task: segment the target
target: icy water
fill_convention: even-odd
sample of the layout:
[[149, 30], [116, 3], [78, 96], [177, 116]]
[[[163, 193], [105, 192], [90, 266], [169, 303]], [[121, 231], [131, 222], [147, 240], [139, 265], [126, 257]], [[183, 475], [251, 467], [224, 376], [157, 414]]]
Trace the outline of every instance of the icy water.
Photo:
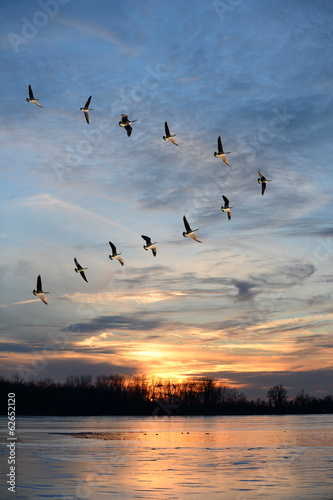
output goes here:
[[[307, 415], [301, 416], [138, 417], [17, 417], [16, 476], [16, 494], [7, 491], [8, 453], [6, 446], [1, 447], [1, 471], [0, 498], [31, 499], [133, 499], [244, 500], [261, 499], [278, 500], [333, 499], [333, 415]], [[2, 444], [7, 442], [7, 420], [1, 416]]]

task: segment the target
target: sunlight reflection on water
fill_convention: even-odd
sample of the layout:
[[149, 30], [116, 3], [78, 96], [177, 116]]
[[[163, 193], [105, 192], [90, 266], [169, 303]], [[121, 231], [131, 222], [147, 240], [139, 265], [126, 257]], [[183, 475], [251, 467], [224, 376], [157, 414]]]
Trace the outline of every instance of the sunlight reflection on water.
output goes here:
[[[22, 417], [17, 419], [17, 499], [43, 498], [76, 499], [138, 498], [147, 499], [211, 499], [236, 500], [273, 499], [279, 500], [322, 499], [332, 500], [333, 482], [332, 473], [333, 415], [306, 415], [302, 416], [184, 417], [41, 417]], [[12, 494], [8, 494], [0, 498], [12, 498]], [[6, 462], [1, 456], [2, 465]]]

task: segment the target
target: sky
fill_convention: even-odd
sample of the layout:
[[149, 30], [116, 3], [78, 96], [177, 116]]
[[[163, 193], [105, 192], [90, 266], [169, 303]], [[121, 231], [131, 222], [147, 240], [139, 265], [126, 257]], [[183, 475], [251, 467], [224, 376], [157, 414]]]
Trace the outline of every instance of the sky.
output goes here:
[[[332, 289], [333, 271], [332, 133], [333, 5], [329, 0], [229, 0], [206, 2], [192, 0], [157, 2], [152, 0], [115, 2], [80, 0], [3, 1], [1, 7], [0, 43], [2, 84], [0, 121], [1, 287], [1, 376], [64, 381], [68, 375], [130, 374], [179, 380], [208, 376], [243, 391], [249, 398], [266, 397], [267, 389], [281, 383], [293, 398], [301, 389], [318, 398], [333, 393]], [[122, 112], [135, 121], [131, 137], [118, 125]], [[214, 156], [220, 134], [231, 167]], [[184, 213], [200, 241], [182, 237]], [[48, 305], [32, 294], [40, 273]], [[144, 251], [142, 233], [156, 241], [157, 255]], [[109, 240], [115, 244], [126, 264], [110, 259]], [[89, 126], [80, 109], [92, 94]], [[86, 270], [88, 284], [74, 270], [74, 256]], [[258, 170], [270, 180], [263, 197], [258, 182]], [[179, 146], [163, 140], [165, 120]], [[232, 207], [231, 221], [221, 210], [224, 194]], [[29, 83], [43, 108], [27, 102]]]

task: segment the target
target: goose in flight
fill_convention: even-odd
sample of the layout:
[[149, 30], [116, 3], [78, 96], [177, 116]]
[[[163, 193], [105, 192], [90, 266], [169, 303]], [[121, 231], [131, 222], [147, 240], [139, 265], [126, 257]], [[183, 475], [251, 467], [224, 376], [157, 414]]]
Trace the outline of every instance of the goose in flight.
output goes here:
[[140, 236], [146, 241], [146, 245], [143, 245], [143, 248], [148, 251], [150, 248], [155, 258], [157, 251], [155, 245], [157, 242], [152, 243], [150, 237], [143, 235]]
[[92, 94], [88, 99], [84, 107], [81, 107], [80, 110], [82, 110], [84, 113], [84, 115], [88, 124], [89, 124], [89, 116], [88, 112], [89, 110], [91, 111], [92, 109], [89, 109], [90, 102], [92, 97]]
[[177, 146], [179, 146], [178, 145], [173, 138], [174, 136], [175, 138], [176, 134], [175, 135], [171, 135], [169, 129], [167, 122], [166, 120], [165, 125], [165, 136], [163, 136], [164, 141], [165, 140], [168, 140]]
[[115, 245], [110, 241], [109, 240], [109, 244], [112, 250], [112, 255], [109, 255], [110, 260], [117, 259], [123, 267], [124, 264], [124, 262], [123, 260], [120, 256], [121, 252], [119, 253], [117, 253]]
[[196, 230], [197, 232], [199, 228], [194, 230], [192, 230], [187, 220], [185, 215], [184, 214], [183, 219], [184, 223], [186, 232], [184, 232], [182, 233], [184, 237], [190, 236], [196, 241], [201, 243], [201, 242], [196, 236], [194, 233]]
[[214, 152], [214, 156], [216, 157], [220, 157], [227, 165], [231, 166], [228, 161], [225, 155], [228, 154], [232, 153], [230, 152], [224, 152], [223, 149], [221, 138], [221, 136], [219, 136], [218, 139], [218, 152]]
[[36, 296], [40, 296], [39, 297], [47, 306], [47, 302], [44, 296], [44, 294], [48, 293], [50, 292], [43, 292], [42, 287], [41, 275], [38, 275], [37, 279], [37, 283], [36, 290], [33, 290], [33, 294]]
[[85, 275], [84, 270], [88, 269], [87, 267], [85, 268], [82, 267], [78, 262], [76, 258], [74, 258], [75, 266], [76, 264], [75, 272], [80, 273], [83, 279], [88, 283], [88, 281]]
[[124, 127], [127, 132], [127, 135], [129, 138], [132, 132], [132, 128], [130, 125], [138, 120], [131, 120], [133, 121], [128, 120], [128, 115], [124, 114], [121, 114], [122, 119], [119, 123], [120, 128], [121, 127]]
[[35, 99], [31, 86], [30, 84], [29, 86], [29, 98], [26, 98], [27, 103], [28, 102], [32, 102], [39, 106], [39, 107], [43, 107], [37, 102], [39, 99]]
[[231, 218], [231, 208], [233, 208], [234, 207], [229, 207], [229, 201], [223, 194], [222, 197], [224, 201], [224, 206], [221, 206], [222, 213], [223, 212], [227, 212], [229, 221]]
[[258, 175], [259, 173], [260, 178], [258, 178], [258, 183], [262, 185], [262, 194], [263, 196], [266, 188], [267, 181], [268, 182], [272, 181], [270, 179], [266, 179], [264, 175], [260, 173], [259, 169], [258, 171]]

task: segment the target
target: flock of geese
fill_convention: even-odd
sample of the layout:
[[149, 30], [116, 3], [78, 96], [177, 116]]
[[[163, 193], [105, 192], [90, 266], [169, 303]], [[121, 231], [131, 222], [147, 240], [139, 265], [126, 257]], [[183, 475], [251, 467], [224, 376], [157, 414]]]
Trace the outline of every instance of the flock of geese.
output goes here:
[[[130, 126], [138, 120], [129, 120], [127, 114], [121, 114], [121, 121], [119, 121], [119, 126], [125, 129], [129, 138], [132, 133], [133, 128]], [[183, 219], [185, 230], [182, 234], [186, 237], [190, 236], [193, 240], [202, 243], [194, 233], [200, 229], [192, 229], [184, 214]], [[226, 157], [230, 152], [224, 152], [221, 137], [220, 135], [217, 141], [218, 151], [214, 152], [214, 156], [220, 158], [229, 166], [231, 166]], [[42, 288], [42, 284], [41, 275], [38, 275], [37, 280], [36, 290], [33, 290], [33, 294], [39, 297], [46, 305], [47, 303], [44, 294], [48, 294]], [[141, 235], [145, 242], [143, 247], [146, 251], [151, 250], [154, 257], [157, 255], [156, 242], [153, 242], [149, 236]], [[125, 261], [119, 256], [122, 254], [117, 252], [116, 247], [110, 240], [109, 242], [112, 252], [109, 256], [110, 260], [117, 259], [123, 267]], [[165, 123], [165, 134], [162, 140], [167, 140], [177, 146], [178, 145], [174, 138], [177, 134], [171, 135], [167, 121]], [[92, 97], [91, 94], [84, 106], [79, 109], [83, 111], [87, 124], [89, 124], [89, 112], [93, 108], [89, 108]], [[229, 220], [231, 219], [231, 210], [233, 207], [229, 206], [229, 201], [227, 197], [222, 195], [224, 204], [221, 208], [222, 212], [226, 212]], [[267, 183], [272, 180], [267, 178], [258, 170], [259, 177], [258, 182], [262, 187], [261, 191], [263, 196], [265, 191]], [[80, 274], [87, 283], [88, 281], [84, 271], [88, 269], [81, 266], [75, 257], [74, 259], [75, 267], [75, 272]], [[25, 98], [27, 102], [31, 102], [42, 108], [42, 106], [34, 96], [31, 86], [29, 84], [29, 98]]]

